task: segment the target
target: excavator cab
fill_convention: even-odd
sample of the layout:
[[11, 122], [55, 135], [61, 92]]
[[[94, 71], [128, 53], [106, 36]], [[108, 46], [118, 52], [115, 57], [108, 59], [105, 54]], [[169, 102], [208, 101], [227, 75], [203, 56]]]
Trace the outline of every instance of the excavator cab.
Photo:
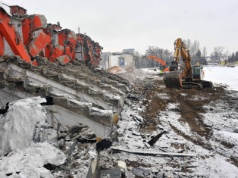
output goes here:
[[172, 61], [170, 67], [170, 71], [178, 71], [179, 70], [178, 63], [176, 61]]
[[202, 80], [204, 76], [203, 73], [204, 75], [203, 71], [203, 67], [201, 66], [192, 66], [192, 76], [193, 80]]

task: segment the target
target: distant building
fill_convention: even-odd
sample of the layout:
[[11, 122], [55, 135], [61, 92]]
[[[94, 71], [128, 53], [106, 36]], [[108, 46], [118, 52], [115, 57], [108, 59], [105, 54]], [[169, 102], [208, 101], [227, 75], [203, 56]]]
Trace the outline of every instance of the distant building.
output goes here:
[[110, 68], [114, 66], [119, 66], [119, 63], [120, 59], [118, 58], [121, 58], [121, 55], [116, 55], [118, 54], [114, 55], [110, 55], [109, 57], [108, 64], [108, 68]]
[[118, 66], [122, 68], [125, 68], [131, 66], [129, 67], [134, 67], [135, 65], [134, 59], [134, 55], [128, 54], [117, 54], [115, 55], [110, 55], [109, 57], [108, 68], [115, 66]]
[[109, 56], [113, 54], [109, 52], [103, 52], [101, 58], [102, 56], [102, 60], [101, 60], [99, 65], [104, 69], [110, 68], [108, 67], [109, 65]]
[[134, 54], [135, 50], [136, 49], [129, 48], [131, 49], [123, 49], [123, 54]]
[[101, 66], [105, 69], [112, 68], [110, 67], [118, 66], [122, 68], [133, 67], [135, 67], [134, 54], [134, 49], [126, 49], [126, 52], [124, 49], [123, 52], [116, 52], [112, 53], [108, 52], [103, 52], [102, 55], [102, 59], [100, 63]]

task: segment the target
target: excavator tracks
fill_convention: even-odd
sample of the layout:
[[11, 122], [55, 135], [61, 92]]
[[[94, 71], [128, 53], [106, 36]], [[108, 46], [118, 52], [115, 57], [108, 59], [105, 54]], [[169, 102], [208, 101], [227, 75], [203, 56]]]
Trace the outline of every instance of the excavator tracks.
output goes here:
[[163, 79], [165, 84], [166, 88], [170, 88], [181, 89], [181, 88], [186, 89], [199, 89], [199, 90], [203, 88], [208, 88], [212, 89], [213, 87], [213, 83], [209, 81], [203, 80], [185, 81], [182, 80], [181, 72], [179, 71], [171, 71], [167, 73], [164, 73]]

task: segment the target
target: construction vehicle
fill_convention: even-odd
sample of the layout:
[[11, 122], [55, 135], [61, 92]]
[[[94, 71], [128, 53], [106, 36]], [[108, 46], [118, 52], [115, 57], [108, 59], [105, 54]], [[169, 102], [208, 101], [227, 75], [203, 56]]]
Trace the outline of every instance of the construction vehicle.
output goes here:
[[153, 56], [151, 55], [147, 57], [148, 59], [153, 60], [160, 63], [163, 67], [164, 67], [163, 72], [165, 72], [169, 71], [169, 67], [168, 69], [166, 62], [162, 59], [156, 56]]
[[[189, 52], [181, 38], [178, 38], [174, 43], [174, 51], [175, 49], [174, 56], [174, 61], [171, 62], [171, 65], [168, 72], [165, 73], [163, 77], [164, 81], [165, 84], [167, 88], [195, 88], [199, 89], [204, 88], [212, 88], [213, 86], [212, 82], [208, 81], [202, 80], [204, 77], [204, 73], [203, 68], [202, 66], [198, 64], [194, 66], [191, 66], [191, 57]], [[182, 57], [182, 59], [184, 64], [184, 68], [182, 72], [179, 66], [179, 62]]]

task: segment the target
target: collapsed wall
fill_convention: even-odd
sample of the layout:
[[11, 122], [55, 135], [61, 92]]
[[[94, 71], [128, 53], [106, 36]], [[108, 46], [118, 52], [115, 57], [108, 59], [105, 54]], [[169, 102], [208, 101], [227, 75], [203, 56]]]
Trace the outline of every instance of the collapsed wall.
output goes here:
[[[13, 101], [18, 98], [24, 98], [34, 96], [48, 96], [53, 98], [53, 103], [49, 105], [46, 105], [48, 120], [54, 127], [58, 127], [54, 122], [58, 122], [61, 126], [63, 130], [67, 130], [67, 126], [72, 126], [78, 123], [82, 123], [89, 126], [91, 128], [97, 133], [98, 137], [105, 138], [110, 136], [112, 126], [116, 123], [112, 120], [121, 112], [124, 102], [124, 97], [127, 91], [129, 90], [127, 81], [97, 69], [91, 69], [80, 63], [70, 63], [64, 66], [52, 64], [51, 62], [47, 61], [43, 64], [37, 67], [29, 63], [27, 63], [17, 57], [5, 57], [5, 62], [1, 63], [0, 74], [1, 82], [0, 80], [1, 92], [7, 93], [9, 100], [5, 100], [5, 102]], [[36, 61], [40, 63], [40, 59]]]
[[89, 37], [83, 34], [76, 34], [72, 31], [68, 29], [62, 29], [59, 24], [48, 24], [44, 15], [27, 15], [26, 10], [19, 6], [10, 6], [11, 15], [7, 14], [3, 8], [0, 8], [0, 16], [3, 20], [0, 23], [0, 54], [2, 57], [0, 67], [0, 81], [1, 93], [10, 95], [2, 104], [22, 98], [37, 96], [52, 97], [54, 101], [51, 105], [46, 105], [48, 122], [53, 126], [57, 128], [60, 123], [60, 129], [65, 131], [69, 127], [79, 123], [87, 125], [95, 131], [98, 137], [103, 138], [110, 137], [111, 129], [124, 104], [124, 96], [129, 90], [130, 85], [128, 81], [99, 69], [96, 68], [101, 57], [101, 46]]
[[88, 36], [84, 34], [78, 33], [77, 34], [73, 31], [69, 29], [62, 29], [59, 23], [55, 24], [46, 23], [48, 22], [44, 15], [28, 15], [23, 7], [15, 5], [10, 7], [11, 15], [6, 12], [4, 8], [0, 7], [0, 16], [2, 20], [0, 24], [0, 55], [12, 55], [14, 54], [20, 56], [24, 61], [29, 62], [33, 61], [34, 65], [39, 65], [34, 60], [37, 56], [46, 57], [49, 61], [54, 62], [67, 63], [74, 60], [80, 60], [92, 65], [98, 65], [101, 58], [101, 52], [102, 48], [99, 43], [94, 41]]
[[[11, 107], [5, 119], [6, 123], [1, 123], [2, 140], [1, 144], [2, 148], [1, 155], [14, 151], [17, 147], [15, 143], [19, 143], [18, 148], [23, 149], [22, 151], [28, 153], [26, 157], [33, 161], [32, 156], [33, 150], [40, 150], [38, 156], [45, 153], [49, 146], [45, 143], [36, 144], [37, 149], [30, 146], [32, 141], [32, 131], [33, 125], [38, 124], [41, 120], [34, 120], [34, 116], [40, 115], [39, 112], [46, 118], [48, 126], [57, 130], [57, 134], [55, 138], [59, 139], [58, 148], [62, 142], [67, 142], [62, 145], [68, 149], [64, 150], [70, 161], [50, 172], [42, 168], [43, 165], [51, 169], [54, 158], [41, 159], [39, 172], [33, 168], [26, 171], [23, 166], [16, 166], [14, 170], [8, 164], [9, 160], [14, 160], [21, 156], [21, 162], [25, 160], [24, 155], [21, 151], [8, 158], [4, 156], [4, 163], [0, 169], [0, 175], [10, 175], [14, 176], [19, 173], [19, 169], [32, 177], [52, 177], [51, 173], [53, 172], [55, 176], [65, 176], [68, 172], [73, 170], [74, 174], [80, 177], [91, 177], [96, 172], [97, 166], [97, 154], [95, 148], [89, 144], [78, 144], [79, 141], [94, 142], [101, 139], [110, 137], [113, 133], [113, 126], [118, 122], [118, 116], [122, 110], [126, 93], [130, 90], [130, 84], [127, 80], [97, 68], [100, 60], [102, 47], [88, 36], [83, 34], [75, 34], [72, 30], [66, 29], [62, 29], [59, 24], [46, 24], [46, 18], [42, 15], [27, 15], [25, 9], [19, 6], [10, 6], [11, 16], [2, 8], [0, 8], [0, 17], [2, 20], [0, 23], [0, 88], [1, 104], [4, 105], [8, 102], [13, 103], [18, 100], [31, 97], [38, 96], [47, 100], [38, 108], [38, 112], [34, 112], [34, 108], [39, 106], [35, 104], [28, 118], [24, 108], [18, 107], [20, 113], [11, 114], [13, 109]], [[37, 130], [45, 132], [45, 126], [36, 126], [35, 131]], [[24, 133], [27, 137], [21, 134], [12, 137], [10, 134]], [[72, 128], [76, 128], [81, 132], [74, 133]], [[26, 119], [19, 120], [15, 115], [21, 116]], [[15, 129], [14, 131], [2, 129], [5, 127]], [[40, 134], [37, 140], [44, 141]], [[10, 172], [5, 170], [4, 166], [10, 168]], [[56, 150], [54, 156], [60, 156]], [[32, 102], [28, 102], [30, 107]], [[86, 133], [86, 138], [82, 135]], [[57, 166], [63, 163], [61, 161]]]

